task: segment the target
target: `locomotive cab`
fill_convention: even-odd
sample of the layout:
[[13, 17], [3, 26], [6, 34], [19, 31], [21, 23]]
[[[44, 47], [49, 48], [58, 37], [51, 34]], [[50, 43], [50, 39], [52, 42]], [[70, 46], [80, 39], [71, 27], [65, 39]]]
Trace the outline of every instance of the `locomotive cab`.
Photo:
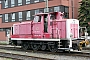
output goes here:
[[[51, 36], [49, 34], [49, 18], [48, 13], [41, 13], [39, 14], [38, 14], [34, 16], [33, 27], [34, 38], [49, 38], [47, 35]], [[37, 37], [34, 36], [38, 35], [37, 36]]]

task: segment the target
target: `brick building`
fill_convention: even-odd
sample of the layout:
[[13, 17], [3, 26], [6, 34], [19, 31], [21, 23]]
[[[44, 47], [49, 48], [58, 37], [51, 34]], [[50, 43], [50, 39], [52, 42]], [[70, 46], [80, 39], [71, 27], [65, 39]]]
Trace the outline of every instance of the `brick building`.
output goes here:
[[[2, 0], [0, 3], [0, 41], [6, 41], [7, 39], [7, 35], [9, 34], [10, 28], [13, 24], [14, 23], [16, 23], [22, 21], [28, 21], [33, 20], [33, 16], [31, 16], [40, 12], [45, 12], [46, 11], [45, 8], [46, 3], [45, 5], [45, 0]], [[76, 18], [77, 20], [78, 13], [79, 3], [77, 3], [81, 0], [50, 0], [48, 4], [49, 6], [49, 12], [58, 11], [64, 12], [65, 14], [65, 16], [63, 17], [68, 18]]]

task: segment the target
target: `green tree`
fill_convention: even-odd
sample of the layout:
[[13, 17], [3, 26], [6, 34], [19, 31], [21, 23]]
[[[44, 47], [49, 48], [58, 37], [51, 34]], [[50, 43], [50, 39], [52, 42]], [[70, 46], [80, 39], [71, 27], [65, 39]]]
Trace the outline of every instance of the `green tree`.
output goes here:
[[87, 29], [88, 34], [90, 35], [90, 27], [88, 23], [89, 21], [90, 23], [90, 0], [82, 0], [80, 3], [79, 1], [80, 5], [79, 12], [78, 19], [80, 22], [80, 26], [82, 27], [86, 27]]

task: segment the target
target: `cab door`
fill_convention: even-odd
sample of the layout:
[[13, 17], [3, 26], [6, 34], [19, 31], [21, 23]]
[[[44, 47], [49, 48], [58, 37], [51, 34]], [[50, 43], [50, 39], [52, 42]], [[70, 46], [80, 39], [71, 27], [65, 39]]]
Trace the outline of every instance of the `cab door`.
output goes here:
[[44, 38], [51, 38], [50, 35], [51, 35], [50, 30], [50, 16], [48, 14], [44, 14]]
[[33, 23], [33, 27], [32, 29], [33, 31], [32, 30], [33, 38], [43, 38], [43, 25], [42, 20], [43, 16], [42, 16], [38, 15], [40, 16], [35, 16]]

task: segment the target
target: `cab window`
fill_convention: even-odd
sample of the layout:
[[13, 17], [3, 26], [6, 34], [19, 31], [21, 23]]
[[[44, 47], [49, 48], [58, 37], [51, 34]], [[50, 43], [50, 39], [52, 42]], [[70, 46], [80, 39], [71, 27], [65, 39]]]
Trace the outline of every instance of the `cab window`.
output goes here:
[[56, 19], [56, 15], [57, 14], [53, 13], [51, 14], [50, 15], [50, 20], [55, 20]]
[[41, 16], [35, 16], [34, 18], [34, 22], [41, 22]]

